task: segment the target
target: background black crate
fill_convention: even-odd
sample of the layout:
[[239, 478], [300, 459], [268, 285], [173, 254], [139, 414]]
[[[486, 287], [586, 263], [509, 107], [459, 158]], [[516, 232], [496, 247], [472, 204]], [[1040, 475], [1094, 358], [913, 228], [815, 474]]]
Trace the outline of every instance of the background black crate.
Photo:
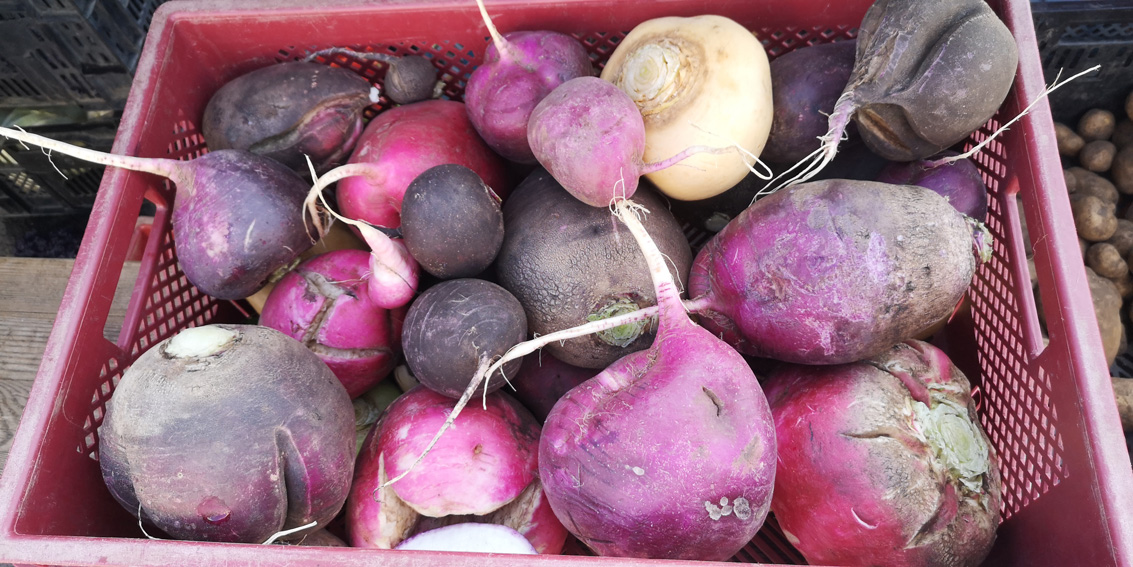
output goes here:
[[[18, 142], [0, 138], [0, 217], [35, 217], [90, 212], [105, 168], [59, 154], [49, 154], [37, 147], [25, 146]], [[33, 132], [67, 143], [101, 151], [110, 151], [117, 128], [102, 126], [77, 129], [73, 127], [38, 128]]]
[[1065, 78], [1096, 65], [1103, 65], [1098, 72], [1081, 77], [1049, 94], [1053, 118], [1057, 121], [1074, 125], [1086, 110], [1097, 107], [1123, 113], [1125, 99], [1133, 87], [1133, 0], [1084, 1], [1063, 0], [1057, 1], [1033, 0], [1031, 6], [1043, 69], [1048, 84], [1052, 83], [1061, 69], [1061, 77]]
[[121, 110], [128, 94], [132, 78], [153, 12], [164, 0], [0, 0], [0, 109], [76, 105], [88, 110]]

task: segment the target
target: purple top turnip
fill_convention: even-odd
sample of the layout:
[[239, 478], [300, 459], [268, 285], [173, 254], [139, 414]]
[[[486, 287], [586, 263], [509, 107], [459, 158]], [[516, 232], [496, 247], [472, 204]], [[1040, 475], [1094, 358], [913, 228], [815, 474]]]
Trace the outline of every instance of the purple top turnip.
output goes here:
[[641, 245], [655, 283], [659, 310], [658, 334], [652, 348], [627, 355], [590, 380], [568, 392], [552, 409], [544, 426], [539, 453], [540, 476], [553, 509], [570, 532], [601, 555], [712, 560], [726, 560], [748, 543], [761, 527], [768, 511], [775, 474], [776, 443], [767, 402], [754, 374], [739, 353], [688, 318], [663, 258], [624, 200], [617, 203], [618, 215]]
[[501, 35], [492, 23], [481, 0], [477, 0], [483, 17], [493, 41], [486, 50], [484, 60], [472, 73], [465, 88], [464, 99], [471, 122], [485, 142], [504, 158], [521, 163], [534, 163], [536, 159], [528, 142], [527, 125], [533, 109], [546, 95], [563, 82], [577, 77], [593, 75], [593, 68], [585, 49], [579, 41], [566, 34], [549, 31], [522, 31]]
[[877, 181], [881, 182], [925, 187], [942, 195], [960, 212], [981, 222], [987, 221], [988, 199], [987, 189], [980, 172], [974, 162], [966, 158], [938, 165], [938, 160], [958, 156], [957, 152], [947, 151], [927, 159], [908, 162], [890, 162], [878, 174]]
[[275, 160], [242, 150], [218, 150], [188, 161], [120, 156], [72, 146], [22, 131], [0, 128], [0, 135], [32, 144], [94, 163], [150, 173], [170, 179], [176, 187], [171, 223], [178, 262], [187, 279], [202, 292], [218, 299], [244, 299], [259, 290], [276, 271], [288, 265], [316, 242], [316, 235], [308, 231], [301, 213], [308, 186], [295, 172]]

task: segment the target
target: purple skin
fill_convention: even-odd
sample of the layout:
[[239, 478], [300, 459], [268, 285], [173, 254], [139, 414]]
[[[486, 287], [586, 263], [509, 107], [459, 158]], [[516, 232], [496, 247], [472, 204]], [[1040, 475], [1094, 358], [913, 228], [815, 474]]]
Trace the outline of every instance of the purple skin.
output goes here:
[[568, 391], [596, 375], [597, 370], [572, 365], [560, 360], [546, 351], [524, 357], [517, 375], [510, 380], [515, 389], [514, 395], [540, 422], [544, 421], [555, 403]]
[[874, 356], [896, 343], [915, 336], [951, 313], [969, 286], [976, 267], [973, 228], [946, 200], [928, 189], [863, 181], [829, 180], [796, 185], [759, 200], [732, 221], [699, 252], [690, 274], [690, 308], [701, 316], [701, 324], [747, 355], [805, 364], [839, 364]]
[[197, 158], [171, 176], [178, 189], [172, 217], [173, 234], [179, 263], [188, 280], [204, 293], [219, 299], [241, 299], [256, 293], [277, 269], [288, 264], [313, 245], [317, 237], [306, 228], [301, 213], [309, 186], [293, 171], [276, 161], [240, 150], [218, 150]]
[[853, 68], [855, 57], [855, 40], [803, 47], [774, 59], [770, 64], [773, 99], [773, 121], [767, 143], [759, 158], [771, 163], [791, 165], [801, 160], [820, 146], [819, 137], [827, 133], [828, 117], [845, 87]]
[[[260, 326], [214, 325], [238, 333], [220, 352], [207, 356], [172, 356], [166, 348], [176, 337], [146, 350], [124, 375], [108, 405], [105, 419], [99, 428], [99, 457], [103, 477], [112, 495], [128, 511], [143, 518], [177, 540], [262, 543], [277, 532], [317, 521], [323, 527], [336, 516], [348, 496], [355, 458], [353, 409], [345, 390], [326, 365], [300, 343], [275, 330]], [[301, 532], [289, 537], [297, 540], [305, 535]]]
[[532, 112], [527, 130], [527, 138], [538, 161], [564, 188], [581, 201], [596, 207], [606, 207], [616, 198], [631, 198], [637, 188], [644, 165], [645, 127], [640, 111], [628, 95], [609, 82], [596, 77], [586, 76], [566, 81], [543, 99]]
[[955, 151], [948, 151], [928, 159], [909, 162], [889, 162], [878, 175], [877, 181], [902, 185], [916, 185], [930, 189], [943, 196], [960, 212], [982, 222], [986, 221], [988, 206], [987, 188], [977, 167], [970, 159], [963, 159], [935, 167], [928, 165], [933, 161], [958, 155]]
[[380, 307], [371, 299], [367, 284], [370, 267], [370, 254], [364, 250], [332, 250], [307, 260], [283, 277], [265, 300], [259, 321], [261, 325], [276, 329], [302, 342], [327, 364], [346, 388], [352, 399], [361, 395], [381, 381], [392, 371], [400, 353], [402, 324], [407, 308], [403, 307], [389, 310]]
[[[731, 557], [754, 537], [768, 514], [775, 474], [776, 443], [770, 409], [756, 376], [740, 354], [687, 317], [673, 281], [655, 244], [642, 245], [653, 276], [660, 309], [657, 338], [649, 349], [624, 356], [595, 377], [568, 392], [548, 414], [539, 445], [539, 475], [553, 510], [568, 530], [600, 555], [721, 561]], [[640, 222], [634, 235], [641, 242]]]
[[560, 84], [577, 77], [593, 75], [593, 69], [586, 51], [578, 41], [565, 34], [547, 31], [523, 31], [506, 34], [504, 38], [504, 56], [495, 42], [487, 48], [484, 61], [470, 76], [465, 90], [464, 99], [470, 121], [487, 144], [506, 159], [521, 163], [533, 163], [537, 160], [528, 142], [527, 127], [530, 115], [537, 104]]

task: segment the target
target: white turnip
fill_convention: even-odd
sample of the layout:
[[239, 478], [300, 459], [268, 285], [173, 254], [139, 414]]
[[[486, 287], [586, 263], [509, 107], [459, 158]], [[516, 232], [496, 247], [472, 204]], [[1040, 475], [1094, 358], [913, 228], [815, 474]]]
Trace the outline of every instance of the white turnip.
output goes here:
[[661, 17], [640, 23], [631, 30], [612, 53], [601, 74], [601, 78], [611, 82], [630, 96], [642, 115], [645, 129], [643, 161], [649, 162], [661, 161], [694, 146], [737, 146], [745, 151], [732, 151], [722, 155], [700, 153], [688, 157], [677, 166], [649, 172], [644, 175], [663, 193], [678, 200], [698, 200], [714, 196], [731, 188], [744, 178], [751, 166], [745, 159], [761, 155], [772, 124], [772, 89], [768, 58], [758, 38], [737, 22], [721, 15], [701, 15], [693, 17]]

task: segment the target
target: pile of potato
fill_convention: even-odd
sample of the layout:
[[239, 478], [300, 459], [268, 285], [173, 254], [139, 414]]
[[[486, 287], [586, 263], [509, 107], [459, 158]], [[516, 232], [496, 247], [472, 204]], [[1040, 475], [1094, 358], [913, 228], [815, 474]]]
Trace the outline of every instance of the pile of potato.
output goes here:
[[[1108, 364], [1112, 366], [1116, 358], [1128, 350], [1126, 328], [1133, 318], [1133, 275], [1130, 270], [1133, 264], [1133, 92], [1125, 100], [1124, 114], [1098, 108], [1088, 110], [1074, 127], [1055, 122], [1058, 150], [1063, 159], [1066, 186], [1069, 194], [1073, 215]], [[1133, 411], [1122, 411], [1122, 422], [1127, 431], [1133, 430]], [[1124, 379], [1114, 378], [1119, 398], [1124, 391], [1133, 392]], [[1119, 406], [1126, 410], [1130, 402], [1119, 399]]]

